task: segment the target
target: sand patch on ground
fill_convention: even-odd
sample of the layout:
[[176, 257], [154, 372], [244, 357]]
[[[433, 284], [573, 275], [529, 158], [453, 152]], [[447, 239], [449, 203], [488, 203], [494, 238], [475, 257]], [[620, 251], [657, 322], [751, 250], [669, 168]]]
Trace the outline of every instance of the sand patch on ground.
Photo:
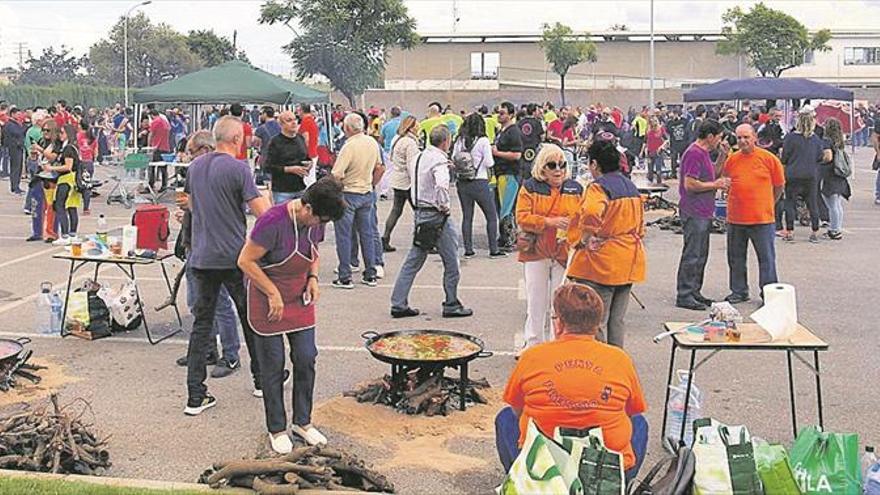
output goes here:
[[450, 450], [448, 444], [454, 438], [485, 439], [494, 438], [494, 418], [502, 404], [499, 391], [490, 389], [481, 391], [489, 404], [471, 406], [465, 412], [455, 411], [445, 417], [441, 416], [430, 417], [418, 415], [412, 416], [400, 413], [387, 406], [359, 403], [354, 398], [338, 397], [319, 404], [313, 414], [313, 422], [320, 428], [329, 428], [371, 446], [386, 449], [391, 453], [390, 457], [376, 463], [379, 470], [387, 470], [403, 467], [429, 469], [452, 474], [487, 467], [489, 460], [455, 453]]
[[47, 370], [29, 371], [43, 379], [37, 385], [21, 377], [17, 378], [15, 387], [6, 392], [0, 392], [0, 407], [18, 403], [30, 402], [47, 397], [51, 394], [57, 392], [63, 385], [79, 380], [65, 373], [64, 366], [43, 358], [31, 358], [29, 362], [36, 365], [46, 366]]

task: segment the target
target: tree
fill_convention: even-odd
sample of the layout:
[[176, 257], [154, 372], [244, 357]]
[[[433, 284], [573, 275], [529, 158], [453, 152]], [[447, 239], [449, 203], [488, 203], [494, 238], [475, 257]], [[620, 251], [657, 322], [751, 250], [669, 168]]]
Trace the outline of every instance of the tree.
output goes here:
[[[204, 66], [202, 60], [188, 48], [186, 37], [165, 24], [152, 24], [145, 14], [140, 13], [128, 19], [128, 62], [129, 82], [132, 87], [146, 87], [199, 69]], [[111, 29], [108, 38], [95, 43], [90, 49], [89, 56], [92, 72], [95, 77], [106, 84], [121, 86], [124, 80], [123, 33], [125, 20], [121, 18]]]
[[802, 65], [806, 51], [829, 51], [830, 30], [823, 29], [810, 36], [805, 26], [793, 17], [783, 12], [766, 7], [763, 3], [758, 3], [747, 13], [739, 7], [730, 8], [722, 16], [723, 24], [722, 33], [725, 39], [717, 45], [717, 53], [725, 55], [745, 55], [750, 66], [757, 70], [762, 77], [780, 77], [783, 71]]
[[190, 51], [200, 58], [202, 62], [206, 67], [210, 67], [234, 60], [238, 60], [249, 62], [248, 58], [242, 50], [237, 51], [232, 42], [225, 36], [219, 36], [211, 29], [207, 30], [191, 30], [186, 37], [186, 44]]
[[[388, 48], [394, 45], [409, 49], [418, 42], [415, 20], [410, 17], [402, 0], [270, 0], [262, 5], [260, 22], [267, 24], [285, 24], [294, 31], [295, 38], [282, 49], [291, 56], [298, 78], [304, 78], [318, 74], [325, 76], [334, 88], [344, 94], [351, 104], [355, 107], [355, 97], [371, 86], [379, 83], [386, 64]], [[291, 22], [298, 28], [290, 27]]]
[[560, 78], [560, 89], [562, 104], [565, 105], [565, 78], [570, 68], [584, 62], [595, 62], [597, 58], [596, 45], [587, 37], [590, 35], [575, 36], [571, 28], [558, 22], [553, 25], [544, 24], [542, 40], [538, 43], [544, 51], [547, 62], [552, 66], [553, 70]]
[[56, 53], [55, 47], [44, 48], [40, 56], [35, 58], [29, 50], [28, 59], [24, 62], [24, 67], [16, 82], [20, 84], [26, 84], [46, 86], [64, 82], [83, 82], [84, 77], [82, 73], [86, 64], [85, 57], [77, 57], [71, 54], [71, 49], [62, 44]]

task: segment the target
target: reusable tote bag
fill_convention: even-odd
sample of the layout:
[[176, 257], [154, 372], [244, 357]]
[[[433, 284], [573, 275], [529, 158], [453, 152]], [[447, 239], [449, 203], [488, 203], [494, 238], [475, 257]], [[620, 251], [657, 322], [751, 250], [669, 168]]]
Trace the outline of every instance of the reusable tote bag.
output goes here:
[[503, 483], [496, 491], [502, 495], [548, 495], [581, 494], [583, 489], [578, 476], [577, 465], [572, 461], [571, 456], [566, 450], [551, 439], [542, 434], [532, 420], [528, 422], [526, 438], [519, 456], [515, 459]]
[[765, 494], [784, 495], [802, 495], [795, 480], [788, 456], [784, 447], [780, 445], [774, 445], [761, 441], [754, 441], [754, 448], [755, 460], [758, 473], [763, 485]]
[[601, 428], [577, 429], [556, 427], [554, 431], [554, 440], [560, 444], [565, 450], [571, 454], [571, 459], [577, 463], [578, 475], [585, 495], [623, 495], [625, 485], [623, 456], [619, 453], [608, 449], [604, 443], [604, 438]]
[[791, 460], [797, 482], [802, 493], [809, 495], [829, 494], [842, 495], [856, 495], [861, 493], [861, 473], [859, 457], [859, 440], [857, 434], [842, 434], [823, 432], [813, 425], [800, 430], [791, 452]]
[[755, 464], [753, 448], [748, 430], [743, 426], [728, 426], [711, 419], [696, 420], [694, 426], [695, 430], [693, 450], [696, 461], [694, 481], [694, 495], [762, 495], [763, 493]]

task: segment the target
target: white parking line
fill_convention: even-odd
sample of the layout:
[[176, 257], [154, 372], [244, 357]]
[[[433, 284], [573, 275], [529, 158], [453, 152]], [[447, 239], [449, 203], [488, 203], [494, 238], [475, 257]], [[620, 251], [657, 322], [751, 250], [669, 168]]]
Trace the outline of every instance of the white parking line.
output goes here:
[[60, 248], [56, 247], [49, 247], [49, 248], [38, 251], [27, 255], [4, 262], [0, 264], [0, 269], [12, 265], [34, 258], [56, 251], [60, 252]]
[[[357, 346], [318, 345], [318, 351], [337, 352], [362, 353], [368, 352], [366, 348]], [[124, 343], [143, 344], [147, 343], [145, 337], [112, 337], [89, 342], [95, 342], [103, 344], [112, 343]], [[0, 337], [9, 338], [16, 338], [25, 337], [50, 340], [51, 339], [59, 340], [61, 338], [57, 335], [33, 334], [25, 334], [13, 332], [0, 332]], [[188, 340], [175, 338], [164, 341], [158, 345], [171, 344], [181, 346], [188, 345]], [[490, 351], [497, 356], [514, 356], [516, 352], [508, 351]], [[77, 341], [76, 336], [72, 340]]]

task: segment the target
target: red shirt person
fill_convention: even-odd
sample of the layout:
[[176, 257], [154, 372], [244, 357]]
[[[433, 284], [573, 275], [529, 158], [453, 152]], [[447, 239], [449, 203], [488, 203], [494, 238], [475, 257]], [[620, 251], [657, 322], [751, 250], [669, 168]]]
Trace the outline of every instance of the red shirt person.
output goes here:
[[300, 116], [301, 120], [298, 133], [305, 138], [308, 152], [309, 159], [317, 156], [318, 141], [319, 135], [319, 131], [317, 123], [311, 111], [310, 105], [306, 104], [302, 104], [300, 108]]

